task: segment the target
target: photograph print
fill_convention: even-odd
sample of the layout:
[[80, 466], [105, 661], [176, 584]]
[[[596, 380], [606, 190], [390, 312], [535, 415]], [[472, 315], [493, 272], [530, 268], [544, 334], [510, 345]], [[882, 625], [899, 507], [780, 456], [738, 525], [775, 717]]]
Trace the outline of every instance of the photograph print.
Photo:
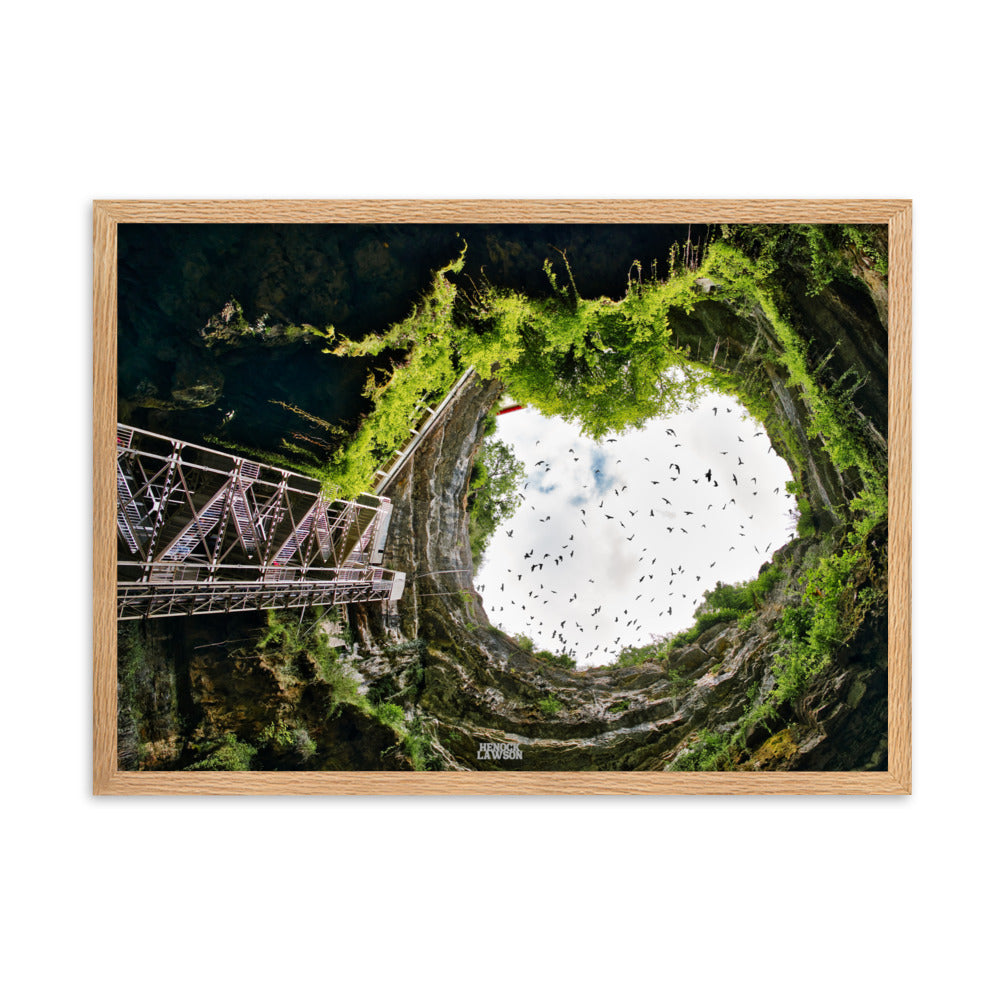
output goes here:
[[748, 791], [769, 772], [886, 773], [890, 758], [889, 390], [889, 226], [883, 222], [648, 222], [472, 221], [120, 222], [117, 227], [115, 702], [114, 767], [119, 773], [314, 772], [480, 772], [505, 775], [511, 792], [533, 772], [732, 775]]

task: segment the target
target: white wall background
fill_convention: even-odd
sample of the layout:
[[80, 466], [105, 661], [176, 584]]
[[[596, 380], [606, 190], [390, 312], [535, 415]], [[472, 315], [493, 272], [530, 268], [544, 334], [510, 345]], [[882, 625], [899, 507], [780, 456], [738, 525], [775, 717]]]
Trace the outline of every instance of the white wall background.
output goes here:
[[[17, 4], [4, 17], [4, 284], [3, 417], [6, 628], [2, 648], [6, 931], [0, 977], [12, 996], [198, 997], [283, 995], [544, 996], [981, 996], [995, 979], [986, 948], [995, 941], [996, 644], [995, 428], [997, 351], [994, 43], [997, 14], [987, 5], [741, 3], [594, 5], [533, 3], [364, 5], [173, 3]], [[896, 799], [95, 800], [90, 794], [90, 200], [99, 197], [911, 197], [915, 200], [914, 465], [914, 796]], [[25, 508], [10, 487], [27, 476], [53, 491]]]

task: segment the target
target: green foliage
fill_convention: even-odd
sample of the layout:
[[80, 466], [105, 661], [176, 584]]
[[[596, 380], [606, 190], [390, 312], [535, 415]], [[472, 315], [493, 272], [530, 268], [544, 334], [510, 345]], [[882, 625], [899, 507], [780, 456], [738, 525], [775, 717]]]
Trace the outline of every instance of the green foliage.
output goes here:
[[257, 740], [258, 751], [273, 754], [280, 758], [291, 756], [301, 763], [305, 763], [314, 756], [317, 750], [316, 744], [304, 726], [291, 727], [285, 720], [272, 720], [262, 731]]
[[[582, 432], [599, 440], [609, 432], [641, 425], [653, 417], [674, 411], [698, 398], [705, 384], [704, 375], [688, 364], [687, 354], [672, 341], [668, 319], [669, 308], [692, 306], [695, 299], [684, 276], [670, 282], [632, 285], [623, 300], [582, 300], [574, 290], [560, 289], [558, 296], [539, 300], [484, 285], [470, 306], [470, 329], [457, 331], [457, 343], [463, 358], [482, 375], [501, 378], [514, 398], [548, 415], [559, 415], [580, 425]], [[555, 288], [554, 272], [549, 264], [547, 270]]]
[[424, 722], [420, 716], [415, 716], [410, 723], [409, 728], [404, 739], [404, 745], [407, 755], [416, 771], [441, 770], [444, 764], [435, 748], [430, 734], [424, 727]]
[[576, 661], [568, 654], [563, 653], [559, 654], [553, 653], [547, 650], [537, 650], [534, 654], [537, 658], [552, 666], [568, 670], [575, 670], [577, 666]]
[[543, 649], [536, 649], [534, 641], [530, 636], [518, 633], [511, 637], [519, 648], [526, 652], [530, 653], [538, 659], [551, 666], [574, 671], [577, 667], [576, 661], [570, 656], [564, 653], [557, 654]]
[[642, 646], [626, 646], [620, 650], [617, 658], [610, 666], [614, 669], [630, 668], [649, 662], [656, 662], [665, 656], [670, 647], [669, 640], [662, 638]]
[[811, 506], [806, 496], [798, 496], [795, 501], [798, 512], [797, 527], [797, 535], [802, 538], [811, 537], [815, 534], [816, 526]]
[[337, 451], [320, 475], [322, 483], [335, 485], [343, 496], [351, 498], [372, 488], [376, 470], [390, 459], [410, 438], [412, 429], [423, 416], [422, 406], [434, 404], [445, 395], [456, 378], [457, 371], [452, 358], [452, 347], [447, 337], [415, 344], [406, 362], [393, 368], [386, 382], [379, 384], [371, 378], [365, 392], [376, 403], [373, 411], [363, 422], [351, 441]]
[[[857, 379], [851, 385], [846, 378], [837, 386], [824, 386], [819, 377], [819, 366], [810, 359], [807, 344], [782, 313], [780, 290], [770, 278], [780, 259], [790, 259], [802, 237], [794, 227], [734, 227], [741, 230], [745, 243], [755, 246], [756, 258], [739, 249], [739, 238], [731, 244], [716, 242], [709, 249], [701, 270], [726, 285], [727, 295], [744, 302], [748, 311], [758, 307], [770, 322], [782, 348], [777, 359], [788, 373], [787, 383], [799, 389], [812, 415], [809, 432], [822, 443], [835, 467], [842, 472], [856, 468], [867, 487], [876, 484], [885, 475], [884, 460], [875, 458], [867, 443], [861, 421], [851, 399], [858, 386]], [[816, 247], [823, 242], [817, 236]]]
[[696, 620], [690, 628], [675, 635], [670, 641], [665, 651], [695, 642], [709, 628], [718, 623], [738, 620], [741, 628], [746, 629], [751, 625], [756, 611], [782, 578], [782, 570], [775, 566], [768, 566], [756, 579], [736, 584], [719, 583], [712, 589], [704, 593], [704, 600], [697, 612]]
[[782, 710], [803, 696], [817, 676], [832, 665], [838, 653], [871, 614], [884, 610], [887, 600], [886, 589], [869, 583], [876, 576], [870, 539], [872, 532], [885, 524], [877, 519], [881, 499], [877, 493], [858, 504], [859, 508], [870, 512], [848, 534], [846, 546], [820, 557], [801, 579], [802, 596], [800, 602], [786, 607], [776, 625], [780, 643], [772, 667], [776, 683], [764, 700], [756, 704], [756, 688], [747, 701], [747, 708], [732, 732], [726, 735], [712, 734], [709, 742], [699, 741], [697, 755], [677, 761], [674, 769], [725, 770], [745, 746], [746, 733], [756, 724], [767, 724], [780, 718]]
[[267, 611], [267, 629], [257, 644], [257, 650], [274, 659], [277, 671], [293, 677], [301, 677], [300, 666], [303, 656], [328, 689], [329, 711], [334, 716], [344, 704], [361, 705], [362, 698], [358, 691], [357, 679], [348, 673], [337, 652], [329, 643], [326, 633], [317, 626], [322, 613], [322, 609], [316, 608], [300, 623], [298, 614], [272, 610]]
[[803, 694], [812, 678], [829, 666], [839, 649], [858, 630], [868, 613], [885, 604], [886, 594], [871, 587], [859, 587], [860, 581], [870, 579], [872, 575], [871, 556], [864, 539], [847, 548], [823, 557], [817, 566], [807, 574], [801, 606], [786, 609], [777, 628], [785, 643], [773, 667], [778, 681], [770, 699], [774, 706], [790, 703]]
[[870, 259], [874, 270], [884, 276], [888, 274], [887, 243], [887, 229], [877, 225], [792, 224], [788, 225], [743, 225], [728, 227], [723, 241], [746, 254], [756, 262], [758, 276], [765, 279], [783, 267], [806, 265], [810, 294], [818, 294], [834, 279], [850, 281], [854, 278], [851, 268], [851, 250], [857, 251]]
[[372, 710], [372, 715], [380, 722], [384, 724], [397, 729], [402, 728], [405, 722], [405, 714], [404, 710], [401, 706], [388, 702], [383, 702], [375, 706]]
[[[454, 276], [462, 270], [464, 254], [434, 274], [429, 291], [404, 321], [354, 342], [327, 331], [330, 352], [342, 356], [382, 358], [381, 375], [371, 374], [365, 392], [374, 407], [355, 432], [318, 471], [307, 455], [297, 467], [347, 498], [371, 488], [375, 471], [405, 444], [423, 409], [443, 397], [461, 369], [471, 364], [481, 376], [501, 379], [514, 399], [578, 423], [584, 433], [597, 438], [676, 411], [708, 389], [737, 394], [755, 417], [765, 418], [769, 403], [766, 376], [757, 368], [738, 375], [694, 362], [672, 336], [670, 311], [689, 311], [710, 293], [695, 285], [694, 278], [711, 277], [729, 302], [749, 313], [761, 309], [776, 328], [782, 353], [765, 358], [787, 368], [790, 383], [800, 387], [814, 415], [812, 432], [823, 438], [838, 469], [857, 466], [867, 478], [876, 473], [860, 435], [848, 385], [826, 390], [818, 384], [804, 344], [781, 314], [782, 294], [773, 277], [784, 267], [804, 265], [817, 292], [835, 277], [850, 279], [849, 249], [877, 258], [885, 236], [879, 227], [819, 225], [745, 225], [720, 227], [722, 235], [697, 256], [682, 247], [672, 257], [667, 280], [642, 280], [638, 265], [623, 299], [583, 299], [564, 257], [565, 282], [549, 260], [544, 264], [553, 295], [536, 299], [481, 282], [472, 294], [460, 296]], [[491, 518], [471, 530], [479, 552]], [[685, 266], [675, 266], [683, 253]]]
[[[188, 766], [186, 770], [206, 770], [245, 771], [250, 770], [253, 759], [257, 752], [256, 748], [247, 743], [239, 741], [233, 733], [226, 733], [207, 756]], [[204, 744], [196, 748], [201, 752], [205, 752]]]
[[675, 759], [670, 768], [673, 771], [705, 771], [724, 770], [730, 754], [730, 741], [728, 735], [715, 731], [701, 730], [691, 744]]
[[375, 470], [406, 442], [422, 405], [442, 398], [461, 369], [472, 364], [481, 376], [500, 378], [518, 401], [578, 422], [583, 432], [597, 438], [676, 410], [695, 399], [710, 382], [707, 372], [689, 364], [687, 354], [672, 342], [667, 316], [671, 308], [691, 309], [698, 297], [685, 273], [662, 283], [633, 282], [621, 301], [580, 299], [569, 274], [569, 284], [560, 288], [551, 264], [546, 265], [555, 296], [537, 300], [483, 283], [474, 294], [461, 300], [449, 276], [461, 270], [461, 259], [436, 272], [429, 292], [405, 321], [353, 343], [329, 331], [330, 352], [342, 356], [388, 356], [405, 350], [405, 361], [387, 360], [381, 380], [372, 374], [364, 392], [375, 406], [348, 443], [340, 447], [318, 474], [323, 482], [348, 498], [370, 488]]
[[[206, 443], [224, 451], [234, 453], [261, 463], [296, 471], [313, 478], [322, 478], [322, 470], [317, 464], [316, 455], [287, 439], [281, 439], [281, 453], [243, 445], [212, 434], [205, 434]], [[337, 484], [327, 483], [334, 493], [338, 492]]]
[[555, 716], [564, 708], [563, 704], [553, 696], [545, 696], [537, 702], [537, 706], [542, 713], [548, 716]]
[[[632, 278], [622, 300], [581, 298], [566, 260], [564, 269], [545, 263], [552, 295], [536, 299], [481, 283], [472, 296], [460, 296], [450, 276], [462, 263], [437, 273], [428, 296], [403, 323], [353, 344], [329, 335], [334, 353], [383, 357], [383, 372], [365, 387], [374, 408], [351, 441], [337, 453], [325, 472], [347, 495], [369, 487], [375, 467], [406, 441], [420, 402], [441, 398], [459, 370], [471, 364], [484, 377], [500, 378], [515, 400], [574, 421], [594, 438], [674, 411], [708, 389], [737, 394], [756, 418], [770, 421], [771, 392], [768, 372], [781, 371], [788, 385], [797, 389], [811, 416], [808, 431], [839, 471], [861, 481], [860, 495], [852, 504], [849, 536], [808, 570], [800, 605], [790, 600], [790, 582], [774, 595], [782, 571], [770, 566], [756, 581], [718, 585], [707, 594], [695, 626], [672, 639], [622, 651], [616, 665], [626, 667], [664, 658], [672, 647], [695, 640], [716, 622], [736, 620], [747, 629], [766, 599], [789, 601], [778, 627], [783, 645], [776, 660], [777, 688], [759, 705], [752, 706], [734, 733], [744, 733], [749, 719], [767, 719], [804, 689], [883, 597], [859, 583], [867, 572], [864, 539], [886, 521], [886, 472], [883, 454], [872, 446], [853, 399], [861, 380], [849, 372], [832, 383], [825, 374], [826, 359], [811, 357], [810, 344], [797, 329], [783, 278], [789, 269], [806, 276], [810, 293], [819, 294], [833, 281], [853, 282], [858, 252], [885, 271], [884, 231], [876, 226], [726, 226], [697, 261], [682, 247], [671, 254], [667, 280]], [[721, 295], [736, 312], [766, 318], [775, 334], [739, 373], [695, 362], [677, 342], [670, 325], [671, 312], [689, 312], [709, 294]], [[505, 512], [503, 503], [522, 474], [509, 454], [491, 453], [487, 444], [472, 475], [469, 491], [470, 536], [477, 559]], [[704, 736], [687, 766], [719, 765], [726, 739]], [[801, 536], [814, 531], [814, 517], [806, 494], [794, 487]], [[805, 448], [795, 439], [782, 440], [793, 460], [805, 463]], [[709, 277], [715, 288], [711, 293], [695, 284], [696, 277]], [[530, 638], [515, 637], [522, 649], [534, 651]], [[782, 427], [768, 424], [769, 433], [779, 441]], [[563, 666], [554, 654], [540, 654], [548, 662]]]
[[468, 494], [469, 536], [474, 569], [478, 570], [483, 555], [497, 527], [514, 514], [520, 502], [519, 491], [523, 489], [526, 477], [524, 464], [516, 458], [512, 448], [499, 438], [488, 441], [481, 449], [473, 467]]
[[[246, 319], [242, 305], [235, 297], [231, 297], [219, 312], [210, 317], [206, 324], [199, 332], [203, 342], [210, 346], [233, 343], [243, 339], [262, 339], [266, 333], [281, 332], [282, 328], [267, 326], [268, 314], [264, 313], [252, 324]], [[292, 327], [293, 337], [301, 334], [302, 329]]]
[[846, 240], [855, 247], [858, 251], [871, 259], [875, 270], [884, 277], [888, 276], [887, 234], [884, 227], [869, 225], [864, 226], [850, 225], [844, 225], [842, 229]]
[[758, 577], [752, 580], [736, 584], [718, 583], [715, 588], [704, 593], [704, 601], [701, 607], [705, 612], [728, 610], [741, 612], [759, 608], [765, 598], [774, 588], [782, 578], [782, 568], [772, 565], [763, 570]]
[[775, 629], [782, 638], [796, 642], [805, 640], [809, 634], [813, 617], [813, 609], [807, 604], [790, 606], [786, 608]]
[[268, 724], [262, 732], [259, 741], [259, 745], [268, 747], [279, 752], [287, 750], [295, 745], [295, 735], [284, 720], [276, 720]]
[[454, 353], [453, 337], [455, 330], [453, 315], [457, 289], [447, 276], [461, 271], [464, 252], [463, 256], [435, 273], [430, 290], [407, 318], [381, 334], [374, 333], [356, 342], [339, 337], [332, 328], [326, 334], [332, 345], [328, 351], [339, 356], [377, 356], [389, 352], [404, 350], [408, 353], [404, 362], [389, 361], [383, 382], [371, 374], [363, 392], [374, 404], [374, 409], [363, 421], [350, 442], [340, 448], [318, 475], [325, 485], [338, 487], [340, 495], [350, 498], [372, 488], [375, 471], [410, 438], [410, 430], [423, 414], [422, 406], [436, 403], [447, 393], [459, 370]]
[[430, 734], [424, 729], [424, 723], [417, 713], [408, 721], [405, 710], [399, 705], [388, 701], [373, 705], [366, 701], [362, 706], [368, 715], [380, 723], [389, 727], [399, 736], [403, 751], [415, 770], [420, 771], [441, 769], [442, 763], [436, 752]]

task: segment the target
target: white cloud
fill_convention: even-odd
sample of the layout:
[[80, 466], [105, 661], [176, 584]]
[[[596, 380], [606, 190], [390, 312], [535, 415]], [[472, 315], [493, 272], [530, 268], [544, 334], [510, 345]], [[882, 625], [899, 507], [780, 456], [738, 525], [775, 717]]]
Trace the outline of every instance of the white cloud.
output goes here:
[[704, 591], [719, 581], [734, 582], [756, 577], [760, 565], [795, 533], [784, 485], [792, 477], [786, 464], [774, 454], [765, 432], [732, 397], [709, 396], [696, 409], [596, 442], [581, 437], [573, 425], [527, 408], [499, 417], [498, 432], [525, 464], [529, 478], [522, 507], [492, 538], [476, 581], [491, 621], [511, 634], [520, 632], [532, 636], [538, 648], [570, 652], [581, 665], [609, 662], [624, 645], [640, 645], [689, 626]]

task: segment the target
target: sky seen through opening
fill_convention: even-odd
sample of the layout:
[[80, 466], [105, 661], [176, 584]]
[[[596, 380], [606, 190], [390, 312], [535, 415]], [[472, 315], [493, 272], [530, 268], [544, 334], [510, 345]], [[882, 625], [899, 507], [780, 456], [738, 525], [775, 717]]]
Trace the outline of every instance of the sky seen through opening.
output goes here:
[[609, 434], [601, 443], [582, 436], [572, 424], [528, 408], [499, 416], [497, 433], [524, 463], [527, 481], [519, 510], [493, 534], [475, 581], [491, 623], [510, 635], [529, 635], [537, 648], [571, 655], [580, 667], [613, 662], [624, 647], [644, 645], [690, 627], [704, 593], [720, 581], [731, 583], [753, 579], [775, 551], [796, 534], [795, 502], [784, 487], [793, 478], [785, 461], [776, 455], [764, 430], [733, 397], [707, 393], [697, 405], [671, 417], [648, 422], [644, 428]]

